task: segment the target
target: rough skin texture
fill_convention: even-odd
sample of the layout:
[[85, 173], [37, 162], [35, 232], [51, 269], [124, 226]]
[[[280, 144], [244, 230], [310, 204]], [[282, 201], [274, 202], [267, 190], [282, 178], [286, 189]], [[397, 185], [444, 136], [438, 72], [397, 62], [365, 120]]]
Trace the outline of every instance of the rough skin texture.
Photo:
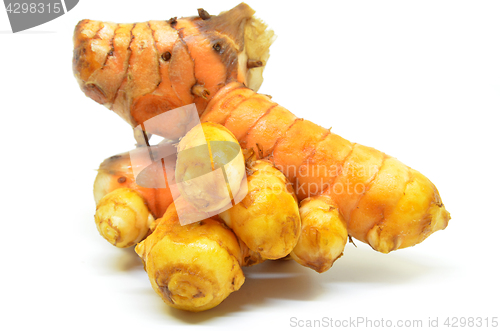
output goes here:
[[261, 20], [253, 17], [254, 11], [247, 5], [243, 3], [234, 8], [217, 16], [206, 15], [159, 21], [152, 21], [130, 24], [119, 24], [89, 20], [81, 20], [74, 30], [74, 43], [73, 72], [82, 90], [87, 96], [111, 109], [134, 127], [157, 115], [181, 106], [195, 103], [200, 113], [204, 110], [210, 98], [223, 86], [232, 81], [239, 81], [256, 90], [262, 82], [262, 71], [269, 56], [269, 48], [275, 38], [273, 34]]
[[[240, 237], [236, 237], [230, 229], [216, 217], [181, 227], [172, 201], [179, 198], [168, 189], [150, 189], [138, 186], [131, 174], [130, 161], [125, 157], [109, 158], [101, 166], [94, 188], [99, 215], [95, 218], [99, 229], [108, 240], [119, 247], [133, 244], [149, 229], [153, 233], [136, 246], [136, 251], [142, 258], [153, 287], [166, 303], [179, 309], [201, 311], [214, 307], [242, 285], [244, 277], [240, 266], [256, 264], [268, 258], [278, 258], [288, 254], [298, 262], [319, 272], [326, 271], [340, 255], [349, 235], [369, 244], [376, 250], [385, 253], [419, 243], [432, 233], [446, 227], [450, 218], [435, 187], [426, 177], [395, 159], [375, 149], [350, 142], [311, 122], [298, 118], [266, 96], [255, 93], [262, 81], [262, 71], [269, 56], [268, 49], [275, 37], [264, 24], [253, 17], [253, 10], [244, 3], [215, 17], [202, 10], [197, 17], [129, 24], [120, 24], [83, 20], [75, 28], [73, 67], [76, 79], [86, 95], [116, 112], [132, 126], [142, 125], [150, 118], [181, 106], [195, 103], [203, 123], [214, 122], [226, 127], [243, 148], [251, 149], [267, 162], [256, 162], [283, 171], [283, 184], [290, 180], [293, 188], [286, 197], [274, 197], [265, 189], [253, 189], [243, 203], [221, 215]], [[181, 117], [169, 120], [168, 133], [175, 132], [170, 139], [182, 137], [189, 119]], [[272, 220], [284, 215], [283, 210], [301, 216], [302, 222], [281, 223], [281, 233]], [[121, 228], [131, 229], [130, 224], [136, 224], [128, 234], [121, 232]], [[150, 223], [151, 215], [162, 218]], [[261, 188], [262, 184], [250, 184], [251, 188]], [[272, 214], [273, 208], [280, 210], [280, 215]], [[301, 204], [297, 211], [297, 197]]]
[[384, 253], [418, 244], [434, 232], [447, 226], [450, 216], [443, 204], [437, 189], [426, 177], [395, 159], [373, 148], [350, 142], [311, 122], [298, 118], [286, 109], [254, 92], [238, 83], [232, 83], [225, 86], [211, 101], [200, 118], [202, 122], [210, 121], [224, 125], [235, 135], [243, 148], [255, 150], [257, 154], [270, 159], [277, 168], [281, 170], [292, 183], [300, 201], [308, 197], [321, 194], [329, 196], [339, 207], [340, 212], [347, 224], [348, 233], [355, 238], [369, 244], [376, 250]]

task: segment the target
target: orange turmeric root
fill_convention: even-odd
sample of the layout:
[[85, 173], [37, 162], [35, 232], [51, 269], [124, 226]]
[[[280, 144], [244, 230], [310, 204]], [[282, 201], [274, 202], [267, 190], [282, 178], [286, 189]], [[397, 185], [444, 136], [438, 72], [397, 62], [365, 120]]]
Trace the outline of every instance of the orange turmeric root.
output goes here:
[[299, 200], [320, 194], [328, 196], [337, 204], [346, 224], [349, 235], [370, 245], [373, 249], [385, 253], [420, 243], [432, 233], [447, 226], [450, 216], [443, 204], [437, 189], [426, 177], [397, 160], [373, 148], [350, 142], [311, 122], [297, 117], [265, 96], [258, 94], [236, 82], [227, 85], [212, 98], [201, 118], [202, 123], [208, 121], [222, 124], [234, 134], [243, 148], [255, 150], [257, 154], [270, 159], [285, 175], [292, 183]]
[[[437, 230], [446, 228], [450, 218], [434, 185], [420, 173], [404, 165], [394, 158], [372, 148], [350, 142], [311, 122], [298, 118], [266, 96], [257, 94], [246, 86], [256, 89], [262, 80], [261, 74], [251, 75], [262, 69], [269, 55], [268, 49], [273, 40], [273, 32], [266, 30], [265, 24], [253, 17], [253, 10], [244, 3], [215, 17], [202, 11], [195, 17], [131, 24], [118, 24], [84, 20], [76, 26], [74, 39], [75, 47], [73, 65], [75, 75], [83, 91], [90, 97], [115, 111], [134, 127], [157, 115], [186, 104], [196, 103], [202, 122], [208, 121], [222, 124], [234, 134], [243, 148], [252, 149], [275, 164], [293, 184], [299, 201], [311, 196], [322, 195], [329, 196], [337, 206], [351, 236], [369, 244], [376, 250], [386, 253], [396, 249], [415, 245]], [[144, 197], [153, 215], [159, 217], [173, 199], [167, 187], [160, 194], [157, 189], [144, 190]], [[158, 194], [166, 196], [159, 199]]]
[[217, 306], [231, 293], [238, 290], [242, 285], [245, 279], [241, 266], [243, 259], [240, 243], [234, 234], [222, 223], [214, 219], [206, 219], [199, 222], [181, 226], [174, 205], [170, 206], [158, 223], [152, 234], [136, 246], [136, 252], [141, 257], [153, 288], [166, 304], [175, 308], [191, 311], [203, 311]]
[[87, 96], [111, 109], [134, 127], [143, 123], [150, 118], [175, 108], [194, 103], [201, 114], [208, 102], [220, 88], [232, 81], [237, 81], [257, 90], [262, 82], [262, 72], [269, 56], [269, 47], [274, 40], [274, 35], [261, 20], [253, 17], [254, 11], [247, 5], [243, 3], [234, 8], [217, 16], [212, 16], [203, 10], [199, 10], [199, 17], [173, 18], [168, 21], [152, 21], [130, 24], [119, 24], [87, 20], [80, 21], [74, 31], [74, 44], [73, 71], [81, 88]]
[[[169, 205], [173, 202], [174, 198], [168, 186], [165, 188], [150, 188], [138, 185], [135, 180], [129, 153], [124, 153], [115, 155], [103, 161], [98, 170], [98, 174], [94, 182], [94, 199], [97, 206], [101, 199], [109, 193], [121, 188], [127, 188], [136, 191], [144, 200], [146, 205], [150, 211], [154, 218], [162, 217]], [[166, 164], [168, 168], [173, 168], [174, 164]]]
[[[309, 197], [320, 195], [328, 196], [334, 201], [346, 223], [349, 235], [370, 245], [374, 249], [384, 253], [418, 244], [435, 231], [446, 228], [450, 217], [443, 204], [437, 189], [426, 177], [397, 160], [375, 149], [350, 142], [311, 122], [296, 117], [289, 111], [273, 102], [266, 96], [260, 95], [238, 83], [231, 83], [219, 91], [210, 102], [201, 118], [202, 123], [208, 121], [222, 124], [234, 134], [243, 148], [254, 149], [257, 154], [272, 161], [292, 183], [299, 201]], [[111, 183], [100, 197], [116, 187], [131, 187], [135, 185], [131, 171], [115, 170], [118, 160], [103, 162], [100, 172], [105, 177], [96, 179], [96, 186]], [[168, 189], [147, 189], [139, 187], [154, 216], [159, 217], [173, 200]], [[126, 182], [120, 183], [122, 175], [126, 177]], [[127, 170], [130, 163], [123, 161]]]
[[[158, 224], [165, 215], [167, 209], [172, 204], [172, 212], [176, 211], [172, 202], [180, 196], [172, 194], [166, 182], [166, 188], [148, 188], [139, 185], [135, 182], [129, 152], [113, 156], [103, 161], [100, 166], [94, 184], [94, 198], [97, 206], [95, 220], [101, 235], [112, 244], [118, 247], [128, 247], [154, 231]], [[244, 242], [237, 238], [241, 252], [241, 266], [249, 266], [260, 263], [266, 260], [259, 253], [251, 250]], [[169, 163], [164, 158], [164, 163], [168, 169], [169, 175], [174, 176], [174, 171], [170, 171], [174, 165]], [[136, 201], [137, 197], [130, 197], [138, 194], [143, 201]], [[150, 220], [147, 214], [149, 210], [154, 220]], [[113, 221], [118, 218], [116, 225]], [[219, 219], [215, 215], [212, 219]]]

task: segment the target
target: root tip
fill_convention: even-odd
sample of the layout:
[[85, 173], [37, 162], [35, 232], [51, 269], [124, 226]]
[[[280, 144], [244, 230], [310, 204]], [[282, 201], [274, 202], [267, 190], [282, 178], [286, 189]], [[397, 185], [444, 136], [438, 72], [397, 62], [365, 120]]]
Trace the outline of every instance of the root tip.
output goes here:
[[264, 65], [262, 61], [258, 60], [254, 60], [250, 59], [247, 62], [247, 68], [250, 69], [254, 68], [261, 67]]
[[204, 86], [197, 84], [195, 85], [194, 85], [192, 89], [192, 93], [197, 96], [201, 97], [206, 100], [210, 93]]

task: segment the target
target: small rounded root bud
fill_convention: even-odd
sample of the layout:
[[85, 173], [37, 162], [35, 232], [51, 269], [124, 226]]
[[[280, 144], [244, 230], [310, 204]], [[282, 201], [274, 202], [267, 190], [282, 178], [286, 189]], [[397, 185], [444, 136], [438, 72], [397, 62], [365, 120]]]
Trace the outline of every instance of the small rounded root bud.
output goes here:
[[220, 52], [222, 48], [220, 44], [219, 43], [215, 43], [213, 46], [213, 49], [217, 51], [218, 52]]
[[199, 17], [203, 20], [207, 20], [210, 19], [211, 15], [205, 10], [202, 8], [198, 8], [198, 13]]
[[96, 84], [91, 83], [89, 84], [84, 85], [83, 90], [86, 95], [95, 101], [101, 104], [105, 104], [108, 100], [102, 88], [96, 85]]
[[168, 52], [164, 52], [161, 56], [161, 59], [166, 62], [170, 60], [171, 58], [171, 53], [167, 51]]
[[203, 99], [207, 99], [207, 98], [210, 94], [210, 92], [204, 86], [197, 84], [192, 87], [192, 92], [193, 94], [203, 98]]
[[153, 222], [154, 219], [144, 201], [142, 197], [134, 190], [127, 188], [119, 188], [105, 195], [99, 202], [96, 209], [95, 220], [96, 225], [101, 235], [109, 242], [117, 247], [123, 248], [132, 246], [142, 240], [146, 235], [149, 229], [149, 225]]

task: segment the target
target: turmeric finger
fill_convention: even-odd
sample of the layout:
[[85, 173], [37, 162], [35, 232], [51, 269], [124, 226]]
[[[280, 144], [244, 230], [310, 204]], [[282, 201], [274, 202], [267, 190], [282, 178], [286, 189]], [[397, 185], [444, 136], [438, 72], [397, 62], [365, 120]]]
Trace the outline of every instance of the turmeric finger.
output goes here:
[[246, 245], [265, 259], [278, 259], [284, 257], [290, 253], [297, 243], [299, 237], [301, 224], [297, 200], [289, 182], [283, 174], [270, 163], [259, 159], [249, 166], [248, 187], [248, 193], [242, 201], [219, 215], [225, 222]]
[[155, 291], [167, 305], [183, 310], [194, 311], [203, 311], [214, 307], [221, 303], [229, 294], [239, 289], [244, 281], [244, 275], [240, 266], [241, 262], [241, 251], [236, 238], [232, 232], [220, 222], [212, 219], [207, 219], [200, 222], [181, 226], [179, 222], [175, 208], [172, 204], [161, 219], [153, 233], [136, 246], [136, 252], [142, 258], [152, 286]]
[[324, 272], [331, 268], [332, 264], [341, 256], [347, 241], [348, 236], [345, 222], [334, 202], [329, 196], [320, 195], [302, 200], [300, 205], [301, 231], [299, 240], [290, 255], [295, 261], [320, 273]]
[[[393, 158], [375, 149], [350, 142], [313, 123], [297, 118], [287, 110], [270, 100], [265, 100], [255, 108], [245, 106], [245, 101], [255, 98], [256, 93], [235, 82], [228, 85], [212, 98], [201, 118], [201, 122], [217, 120], [226, 124], [237, 133], [243, 147], [254, 149], [256, 153], [269, 158], [277, 168], [281, 170], [292, 183], [299, 201], [308, 197], [320, 194], [327, 195], [338, 205], [340, 212], [347, 225], [348, 233], [355, 238], [369, 244], [376, 250], [386, 253], [396, 249], [412, 246], [421, 242], [432, 233], [447, 226], [450, 216], [444, 207], [436, 187], [424, 176]], [[244, 112], [237, 108], [246, 107]], [[271, 109], [268, 113], [262, 109]]]
[[[111, 109], [134, 127], [157, 115], [194, 102], [201, 114], [209, 101], [224, 85], [232, 81], [237, 81], [257, 90], [262, 82], [262, 72], [269, 57], [269, 48], [274, 40], [274, 33], [260, 20], [253, 16], [254, 12], [248, 5], [243, 3], [217, 16], [207, 15], [204, 20], [198, 16], [175, 19], [168, 21], [153, 21], [131, 24], [120, 24], [83, 20], [75, 27], [74, 38], [73, 72], [82, 90], [87, 96]], [[201, 88], [205, 93], [197, 93]]]
[[105, 239], [116, 247], [123, 248], [129, 247], [135, 245], [145, 237], [154, 219], [149, 210], [144, 200], [136, 191], [126, 188], [119, 188], [104, 196], [97, 205], [95, 216], [95, 222], [100, 233]]

